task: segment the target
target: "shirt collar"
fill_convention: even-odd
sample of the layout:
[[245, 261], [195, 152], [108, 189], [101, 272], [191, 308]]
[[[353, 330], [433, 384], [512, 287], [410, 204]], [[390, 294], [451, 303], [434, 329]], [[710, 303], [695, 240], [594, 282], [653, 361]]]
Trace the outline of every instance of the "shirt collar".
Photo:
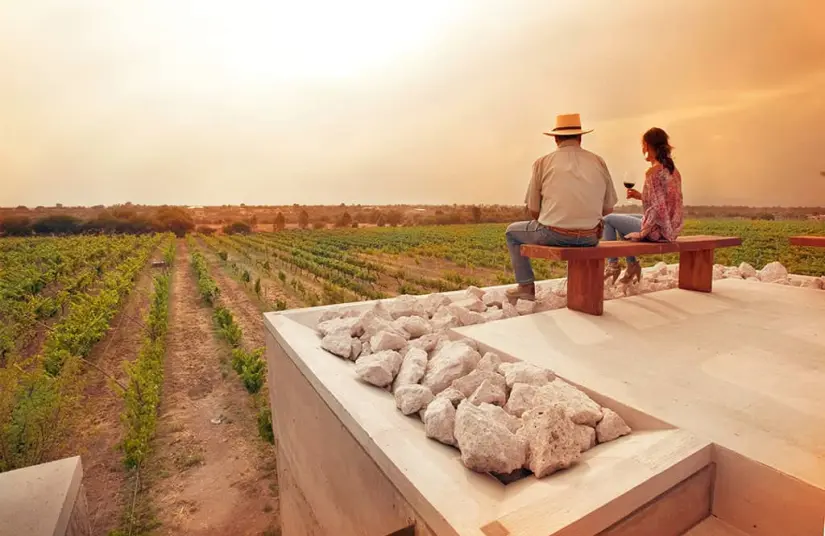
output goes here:
[[575, 140], [565, 140], [558, 144], [559, 149], [563, 148], [572, 147], [580, 148], [580, 143]]

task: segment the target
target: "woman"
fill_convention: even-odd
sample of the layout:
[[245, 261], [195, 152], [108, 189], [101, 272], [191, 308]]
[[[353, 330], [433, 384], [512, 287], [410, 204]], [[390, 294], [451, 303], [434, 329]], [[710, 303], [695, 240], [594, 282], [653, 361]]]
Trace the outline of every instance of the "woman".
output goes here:
[[[641, 193], [634, 189], [627, 189], [627, 199], [640, 199], [643, 204], [643, 216], [611, 213], [603, 218], [604, 223], [603, 240], [610, 241], [617, 240], [618, 234], [627, 240], [637, 241], [641, 240], [670, 242], [679, 236], [683, 226], [683, 201], [681, 189], [681, 177], [671, 156], [672, 147], [669, 143], [669, 136], [664, 130], [654, 127], [644, 133], [642, 140], [642, 151], [651, 166], [646, 172], [644, 185]], [[620, 282], [626, 284], [641, 280], [641, 267], [635, 257], [627, 257], [627, 268]], [[616, 258], [609, 258], [605, 273], [605, 279], [611, 279], [614, 284], [621, 271]]]

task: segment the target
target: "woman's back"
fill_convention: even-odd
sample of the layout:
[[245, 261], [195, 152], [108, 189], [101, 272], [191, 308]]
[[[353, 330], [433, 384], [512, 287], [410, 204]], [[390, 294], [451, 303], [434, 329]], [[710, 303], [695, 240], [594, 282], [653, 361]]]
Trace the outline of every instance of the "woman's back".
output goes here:
[[683, 227], [683, 200], [681, 188], [681, 175], [675, 167], [672, 173], [664, 166], [658, 163], [647, 170], [642, 197], [644, 208], [644, 214], [641, 234], [643, 238], [655, 241], [673, 241], [679, 236]]

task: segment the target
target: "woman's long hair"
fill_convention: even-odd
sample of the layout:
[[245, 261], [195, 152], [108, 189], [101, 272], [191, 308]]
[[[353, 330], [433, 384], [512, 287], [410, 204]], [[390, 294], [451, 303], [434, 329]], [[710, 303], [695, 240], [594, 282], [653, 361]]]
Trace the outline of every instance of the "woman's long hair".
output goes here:
[[671, 155], [673, 147], [669, 143], [669, 136], [662, 128], [653, 127], [643, 134], [643, 140], [654, 153], [657, 160], [672, 174], [675, 169], [675, 165]]

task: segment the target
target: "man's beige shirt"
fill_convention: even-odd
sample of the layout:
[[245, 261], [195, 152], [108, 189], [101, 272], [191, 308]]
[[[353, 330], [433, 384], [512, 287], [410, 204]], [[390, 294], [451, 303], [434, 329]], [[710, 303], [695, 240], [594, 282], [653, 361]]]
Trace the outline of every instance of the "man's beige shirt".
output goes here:
[[553, 152], [538, 159], [533, 166], [533, 173], [528, 189], [525, 201], [530, 212], [539, 212], [538, 220], [542, 225], [570, 229], [591, 229], [597, 226], [604, 213], [613, 209], [617, 201], [617, 194], [607, 167], [603, 159], [597, 155], [584, 149], [575, 141], [565, 141]]

